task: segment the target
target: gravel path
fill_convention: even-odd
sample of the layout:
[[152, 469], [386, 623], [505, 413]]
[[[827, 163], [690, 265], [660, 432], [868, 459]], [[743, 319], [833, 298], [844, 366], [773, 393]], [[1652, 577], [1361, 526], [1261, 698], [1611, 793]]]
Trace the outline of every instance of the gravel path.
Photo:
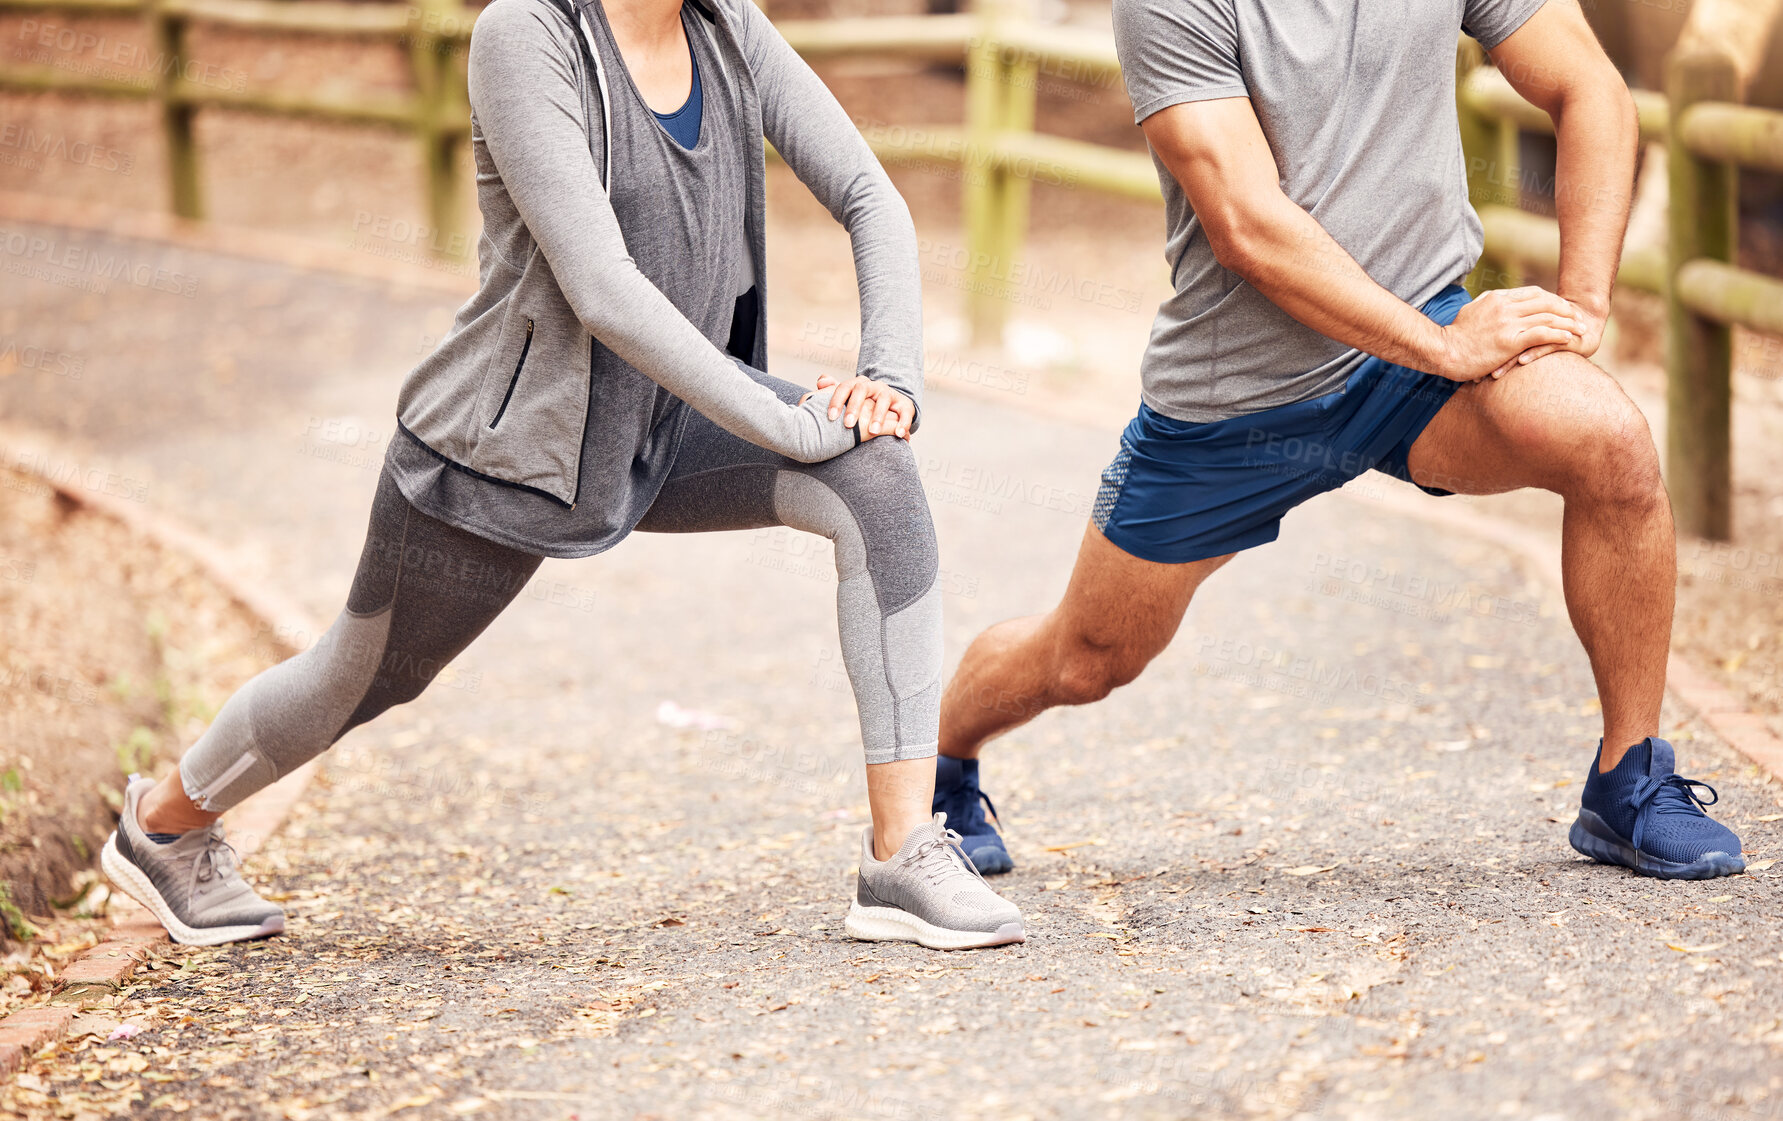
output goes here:
[[[1005, 814], [1017, 871], [997, 884], [1027, 912], [1031, 939], [1020, 948], [949, 955], [851, 942], [840, 934], [865, 807], [857, 732], [835, 636], [829, 546], [784, 530], [689, 539], [639, 535], [605, 558], [545, 564], [531, 588], [427, 697], [348, 738], [252, 872], [292, 913], [288, 935], [265, 944], [177, 954], [131, 997], [143, 1035], [40, 1062], [0, 1102], [35, 1117], [121, 1108], [225, 1117], [1293, 1117], [1783, 1118], [1783, 867], [1705, 884], [1655, 882], [1583, 863], [1564, 842], [1598, 723], [1591, 679], [1560, 602], [1490, 547], [1379, 512], [1369, 498], [1394, 484], [1374, 477], [1291, 516], [1284, 537], [1214, 577], [1172, 647], [1140, 681], [1098, 706], [1049, 714], [987, 752], [987, 785]], [[0, 325], [17, 335], [70, 323], [83, 374], [0, 377], [5, 416], [82, 439], [144, 480], [144, 498], [240, 548], [242, 562], [324, 617], [345, 597], [399, 377], [449, 313], [441, 298], [46, 229], [43, 236], [131, 255], [194, 277], [196, 298], [127, 285], [97, 297], [44, 281], [6, 286]], [[950, 658], [985, 624], [1047, 606], [1062, 586], [1113, 436], [938, 392], [917, 443], [942, 536]], [[1677, 712], [1667, 715], [1685, 772], [1713, 783], [1755, 862], [1777, 853], [1783, 791]]]

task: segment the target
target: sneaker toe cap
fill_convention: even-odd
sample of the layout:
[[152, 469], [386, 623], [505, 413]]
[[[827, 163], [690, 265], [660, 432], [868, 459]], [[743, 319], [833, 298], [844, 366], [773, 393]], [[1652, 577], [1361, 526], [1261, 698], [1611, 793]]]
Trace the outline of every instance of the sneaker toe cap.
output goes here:
[[258, 926], [275, 933], [283, 930], [286, 916], [280, 907], [264, 900], [255, 898], [207, 912], [203, 917], [205, 926]]
[[1013, 861], [1000, 839], [993, 836], [983, 838], [968, 838], [962, 847], [981, 875], [993, 875], [1005, 873], [1013, 869]]
[[1674, 828], [1649, 837], [1642, 845], [1643, 856], [1656, 859], [1667, 875], [1684, 878], [1707, 878], [1738, 873], [1745, 868], [1740, 838], [1727, 826], [1710, 818], [1700, 817], [1689, 822], [1687, 828]]

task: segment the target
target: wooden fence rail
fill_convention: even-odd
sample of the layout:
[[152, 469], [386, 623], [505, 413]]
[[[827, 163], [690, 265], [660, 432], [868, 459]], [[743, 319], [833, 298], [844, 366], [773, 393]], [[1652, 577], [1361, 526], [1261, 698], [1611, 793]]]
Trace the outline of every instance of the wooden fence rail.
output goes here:
[[[0, 63], [0, 89], [134, 98], [159, 102], [166, 146], [171, 210], [184, 218], [204, 217], [200, 152], [194, 136], [195, 117], [205, 107], [342, 123], [394, 127], [412, 133], [422, 145], [428, 215], [441, 245], [465, 245], [463, 236], [452, 237], [461, 213], [455, 164], [456, 150], [470, 132], [461, 63], [454, 47], [468, 41], [474, 15], [455, 0], [420, 0], [406, 7], [322, 2], [294, 4], [268, 0], [0, 0], [0, 11], [98, 18], [144, 19], [152, 49], [135, 62], [138, 73], [123, 77], [98, 76], [51, 63]], [[407, 46], [414, 92], [396, 94], [256, 91], [192, 78], [195, 63], [187, 48], [188, 30], [197, 23], [268, 33], [374, 39]], [[70, 27], [47, 28], [52, 48], [60, 48], [62, 38], [81, 34]], [[26, 22], [19, 37], [29, 45], [33, 28]]]
[[[0, 11], [144, 19], [155, 49], [139, 79], [95, 76], [45, 63], [0, 62], [0, 89], [140, 98], [159, 102], [168, 154], [169, 195], [174, 212], [193, 219], [204, 216], [200, 154], [192, 126], [200, 109], [215, 108], [396, 128], [411, 133], [422, 146], [425, 196], [434, 245], [464, 251], [456, 157], [469, 132], [462, 55], [475, 15], [458, 0], [416, 0], [405, 7], [307, 0], [0, 0]], [[777, 24], [793, 47], [811, 61], [864, 55], [963, 63], [967, 72], [964, 125], [912, 125], [866, 119], [858, 122], [871, 147], [887, 163], [942, 165], [959, 173], [967, 238], [968, 312], [975, 339], [991, 343], [1001, 338], [1035, 182], [1147, 200], [1161, 197], [1156, 173], [1148, 156], [1036, 132], [1035, 108], [1041, 78], [1107, 86], [1119, 82], [1119, 65], [1110, 34], [1034, 24], [1017, 0], [977, 0], [971, 14], [794, 21]], [[1783, 281], [1735, 267], [1737, 167], [1783, 171], [1783, 114], [1740, 105], [1732, 60], [1694, 49], [1670, 60], [1667, 92], [1635, 92], [1642, 138], [1668, 143], [1669, 248], [1627, 255], [1618, 282], [1666, 297], [1668, 392], [1667, 474], [1682, 529], [1723, 540], [1731, 533], [1731, 326], [1783, 333]], [[1556, 222], [1520, 209], [1519, 132], [1553, 132], [1548, 116], [1516, 94], [1470, 39], [1462, 41], [1457, 58], [1457, 104], [1472, 198], [1486, 230], [1486, 254], [1471, 286], [1514, 282], [1522, 269], [1554, 270], [1560, 257]], [[407, 48], [413, 91], [399, 94], [280, 93], [223, 88], [188, 76], [187, 33], [193, 24], [385, 41]]]

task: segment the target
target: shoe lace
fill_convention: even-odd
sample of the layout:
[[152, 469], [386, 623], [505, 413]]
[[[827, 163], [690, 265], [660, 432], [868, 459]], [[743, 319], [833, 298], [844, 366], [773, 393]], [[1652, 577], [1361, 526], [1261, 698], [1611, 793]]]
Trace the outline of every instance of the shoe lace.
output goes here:
[[1001, 832], [1000, 816], [991, 798], [978, 787], [974, 779], [962, 784], [955, 795], [945, 801], [950, 818], [957, 820], [968, 831], [976, 833], [980, 831], [977, 827], [985, 824], [984, 810], [988, 808], [990, 817]]
[[223, 829], [214, 823], [207, 832], [205, 845], [198, 851], [193, 860], [194, 884], [206, 883], [214, 879], [227, 879], [239, 862], [239, 854], [224, 838]]
[[930, 885], [937, 885], [955, 877], [966, 876], [982, 879], [961, 846], [963, 836], [950, 828], [940, 828], [923, 840], [912, 854], [912, 864]]
[[988, 795], [981, 790], [977, 791], [978, 797], [989, 811], [990, 817], [995, 823], [999, 831], [1001, 830], [1001, 824], [1000, 817], [993, 802]]
[[[1640, 848], [1649, 817], [1656, 815], [1706, 816], [1704, 808], [1718, 803], [1718, 792], [1709, 784], [1700, 780], [1688, 779], [1674, 773], [1659, 778], [1643, 777], [1635, 784], [1631, 800], [1637, 811], [1632, 842], [1636, 850]], [[1707, 791], [1709, 796], [1706, 800], [1693, 788], [1700, 788]]]

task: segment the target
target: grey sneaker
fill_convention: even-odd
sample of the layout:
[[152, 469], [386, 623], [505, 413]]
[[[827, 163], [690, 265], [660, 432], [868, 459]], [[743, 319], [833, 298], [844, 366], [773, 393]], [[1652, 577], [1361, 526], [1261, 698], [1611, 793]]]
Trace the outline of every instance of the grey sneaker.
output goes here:
[[138, 823], [137, 810], [142, 795], [154, 786], [154, 781], [133, 776], [127, 786], [119, 824], [103, 848], [101, 866], [116, 887], [151, 910], [177, 943], [209, 946], [264, 937], [284, 931], [285, 915], [280, 908], [258, 896], [239, 875], [234, 850], [224, 841], [221, 823], [185, 833], [178, 840], [161, 845], [149, 839]]
[[856, 898], [845, 922], [846, 933], [855, 939], [912, 941], [933, 949], [951, 950], [995, 946], [1026, 941], [1020, 910], [994, 893], [959, 847], [960, 835], [945, 828], [946, 814], [936, 812], [932, 822], [911, 832], [897, 853], [884, 862], [874, 859], [871, 827], [864, 831]]

